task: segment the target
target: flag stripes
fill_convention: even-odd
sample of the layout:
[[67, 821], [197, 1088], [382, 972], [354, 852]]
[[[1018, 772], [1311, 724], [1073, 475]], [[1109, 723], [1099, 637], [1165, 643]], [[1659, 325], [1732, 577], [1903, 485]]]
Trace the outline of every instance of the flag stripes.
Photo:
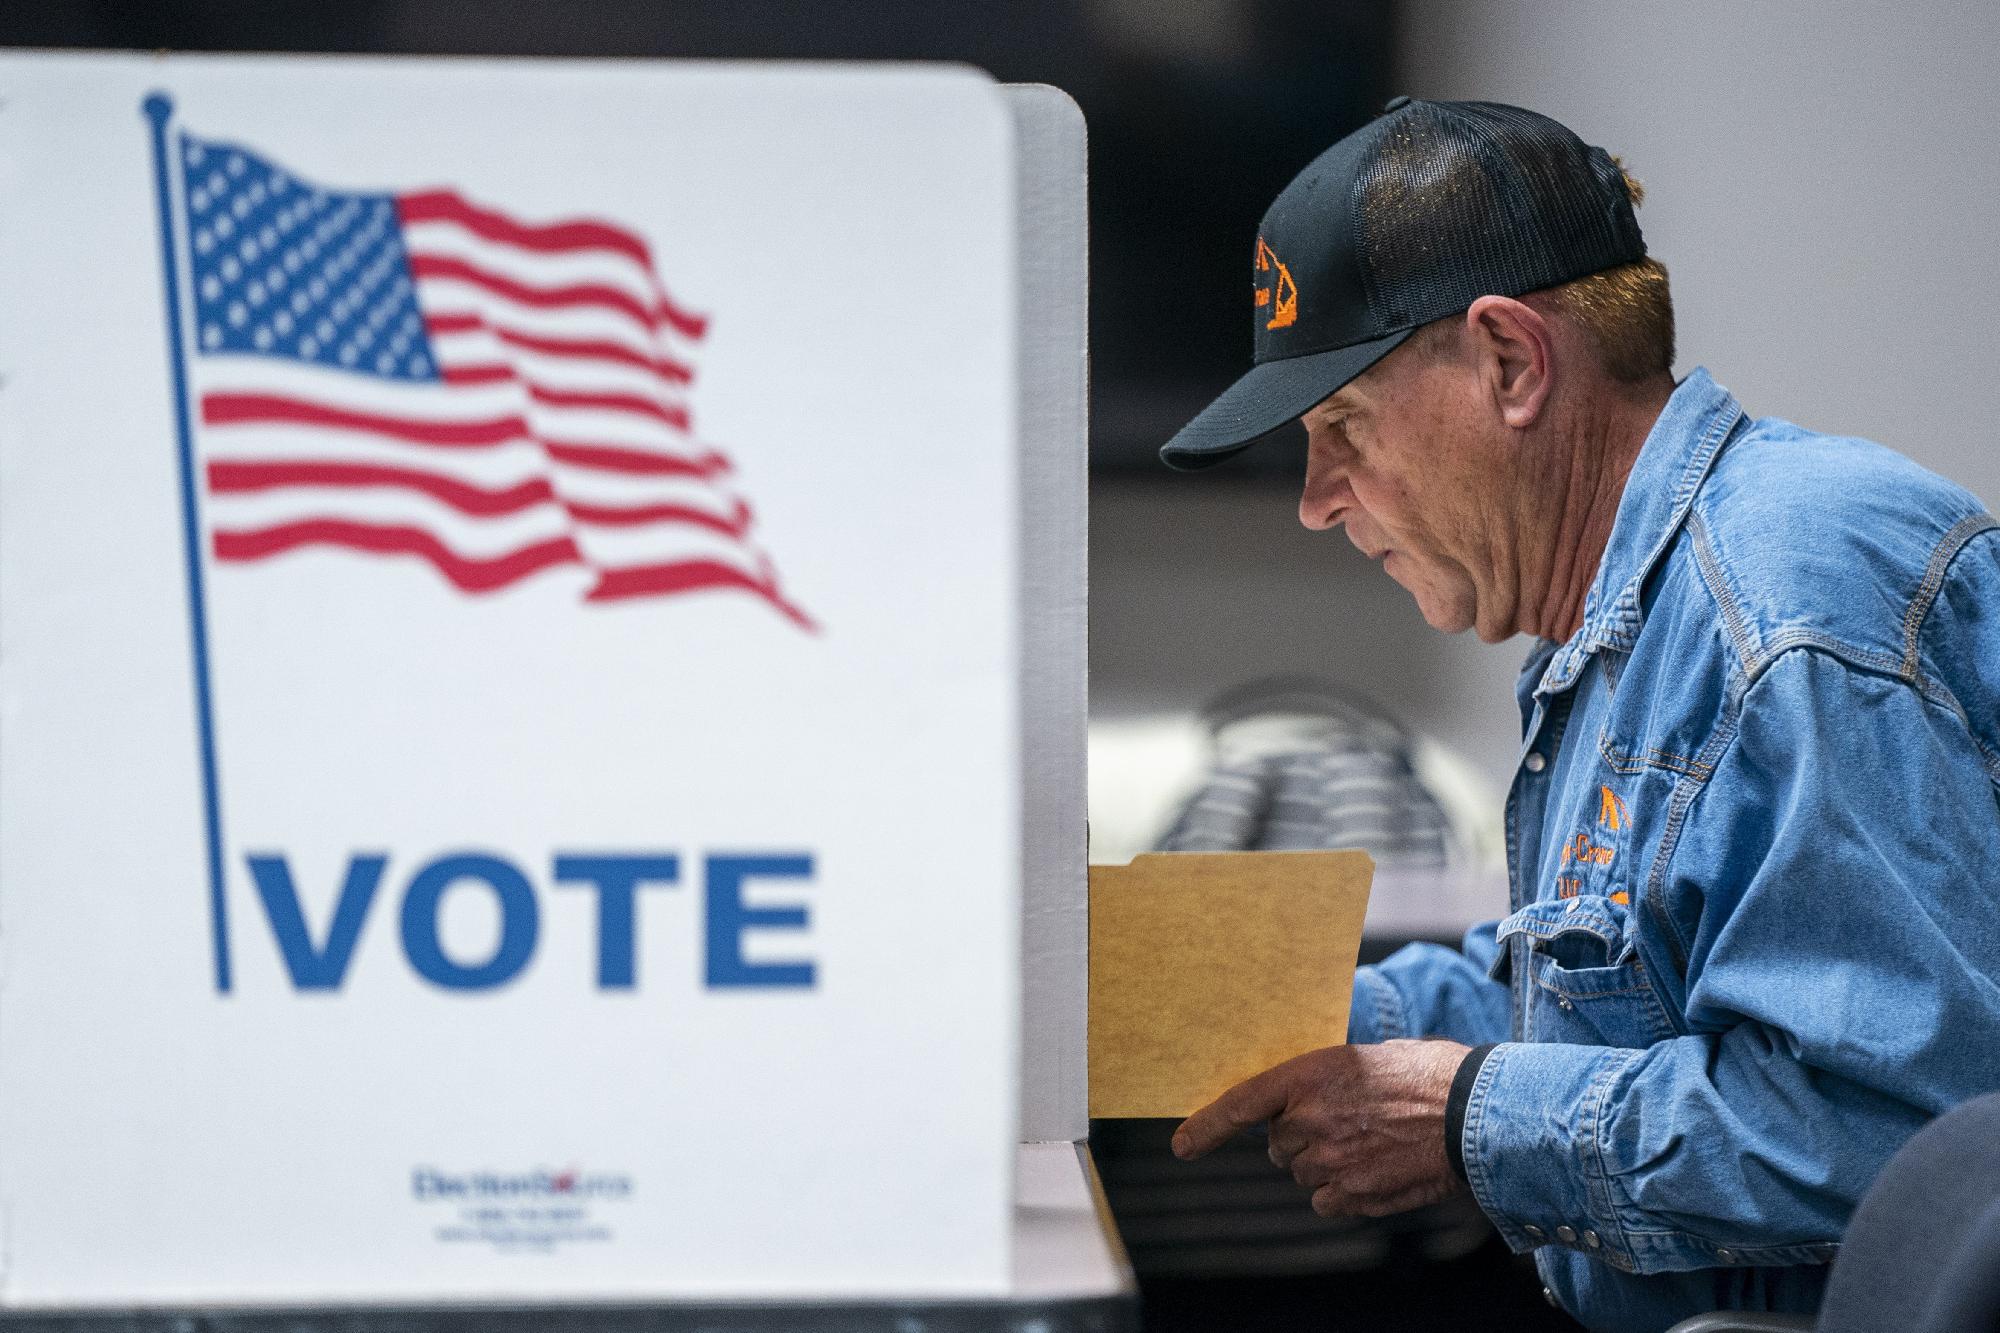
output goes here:
[[771, 562], [752, 537], [752, 508], [734, 490], [729, 457], [698, 441], [688, 395], [708, 321], [668, 296], [643, 237], [600, 220], [529, 223], [445, 190], [374, 196], [320, 190], [247, 150], [182, 136], [183, 191], [195, 289], [198, 410], [213, 551], [220, 561], [252, 562], [312, 547], [421, 559], [462, 593], [492, 593], [551, 569], [582, 567], [594, 576], [585, 598], [602, 601], [716, 590], [755, 595], [807, 630], [814, 624], [781, 590]]

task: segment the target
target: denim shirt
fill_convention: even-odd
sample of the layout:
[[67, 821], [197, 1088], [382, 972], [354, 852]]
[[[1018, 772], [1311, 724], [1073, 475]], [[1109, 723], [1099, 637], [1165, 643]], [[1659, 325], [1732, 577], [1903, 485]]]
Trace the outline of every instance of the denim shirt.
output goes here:
[[1512, 913], [1469, 932], [1462, 952], [1418, 944], [1357, 975], [1350, 1041], [1436, 1035], [1472, 1044], [1498, 1042], [1471, 1088], [1461, 1143], [1471, 1192], [1515, 1251], [1531, 1250], [1552, 1297], [1593, 1329], [1654, 1329], [1717, 1307], [1813, 1311], [1851, 1210], [1888, 1158], [1931, 1116], [2000, 1082], [2000, 529], [1973, 496], [1882, 447], [1745, 415], [1731, 396], [1697, 369], [1675, 391], [1633, 465], [1579, 630], [1566, 643], [1537, 642], [1517, 687], [1525, 740], [1505, 809]]

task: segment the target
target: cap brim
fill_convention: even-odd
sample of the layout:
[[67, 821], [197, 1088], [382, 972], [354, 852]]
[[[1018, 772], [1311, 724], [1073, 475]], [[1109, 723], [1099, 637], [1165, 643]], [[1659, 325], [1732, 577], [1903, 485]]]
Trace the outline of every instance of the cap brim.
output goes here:
[[1227, 460], [1298, 417], [1369, 368], [1405, 340], [1415, 331], [1407, 328], [1363, 343], [1268, 362], [1255, 366], [1185, 426], [1160, 451], [1161, 460], [1175, 470], [1196, 471]]

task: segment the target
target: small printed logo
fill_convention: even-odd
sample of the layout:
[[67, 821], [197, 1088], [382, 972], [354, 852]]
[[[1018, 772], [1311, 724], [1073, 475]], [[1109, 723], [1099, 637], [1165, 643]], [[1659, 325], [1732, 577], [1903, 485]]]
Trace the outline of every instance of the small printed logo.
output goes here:
[[633, 1193], [633, 1178], [623, 1173], [609, 1172], [587, 1173], [575, 1167], [554, 1170], [539, 1168], [523, 1172], [470, 1171], [449, 1172], [421, 1165], [412, 1172], [411, 1190], [418, 1202], [548, 1198], [626, 1199]]
[[1297, 289], [1288, 268], [1261, 237], [1258, 241], [1255, 266], [1257, 274], [1254, 301], [1256, 308], [1272, 307], [1272, 314], [1265, 327], [1268, 331], [1286, 327], [1296, 323], [1298, 296]]
[[421, 1165], [411, 1172], [410, 1187], [415, 1202], [445, 1209], [431, 1232], [436, 1243], [459, 1246], [470, 1245], [510, 1252], [531, 1251], [548, 1252], [567, 1247], [610, 1243], [616, 1236], [600, 1210], [602, 1206], [630, 1200], [635, 1190], [632, 1176], [619, 1172], [588, 1172], [573, 1166], [559, 1169], [539, 1168], [523, 1171], [448, 1171]]

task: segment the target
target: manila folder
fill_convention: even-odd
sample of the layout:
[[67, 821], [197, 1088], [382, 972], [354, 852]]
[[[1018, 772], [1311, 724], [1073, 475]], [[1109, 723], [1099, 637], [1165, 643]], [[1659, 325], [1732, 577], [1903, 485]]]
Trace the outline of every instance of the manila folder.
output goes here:
[[1126, 866], [1089, 867], [1088, 1103], [1092, 1118], [1183, 1117], [1205, 1105], [1237, 1082], [1304, 1052], [1344, 1042], [1361, 931], [1373, 869], [1371, 858], [1360, 850], [1290, 852], [1162, 853], [1142, 855]]

